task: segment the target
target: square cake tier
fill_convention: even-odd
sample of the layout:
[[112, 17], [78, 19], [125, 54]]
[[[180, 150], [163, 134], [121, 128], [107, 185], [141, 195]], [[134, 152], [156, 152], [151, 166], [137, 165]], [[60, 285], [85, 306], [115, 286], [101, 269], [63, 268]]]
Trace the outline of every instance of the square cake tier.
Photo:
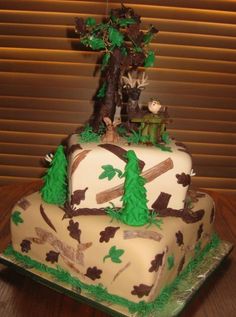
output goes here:
[[149, 226], [131, 227], [116, 220], [111, 221], [110, 217], [102, 212], [95, 215], [69, 215], [63, 208], [43, 202], [39, 193], [37, 192], [19, 200], [12, 210], [11, 233], [13, 250], [34, 260], [38, 269], [44, 264], [50, 274], [50, 268], [58, 269], [58, 274], [69, 277], [69, 283], [73, 284], [73, 278], [80, 279], [82, 288], [89, 292], [94, 290], [94, 286], [113, 297], [115, 301], [119, 300], [136, 304], [143, 301], [150, 302], [160, 295], [164, 287], [170, 285], [187, 265], [192, 258], [196, 257], [210, 240], [213, 232], [214, 212], [214, 205], [212, 199], [205, 193], [195, 193], [194, 203], [192, 207], [181, 212], [170, 208], [162, 211], [161, 215], [157, 215], [157, 223]]
[[173, 141], [169, 144], [158, 147], [154, 146], [140, 144], [136, 144], [129, 145], [126, 140], [122, 139], [117, 144], [101, 143], [80, 143], [80, 136], [74, 133], [69, 139], [68, 152], [69, 169], [68, 173], [69, 197], [71, 204], [78, 208], [107, 208], [110, 202], [119, 209], [122, 205], [121, 197], [123, 193], [124, 183], [123, 173], [127, 162], [126, 157], [127, 151], [132, 150], [135, 152], [139, 160], [139, 165], [141, 174], [145, 179], [145, 187], [147, 191], [148, 207], [150, 209], [159, 210], [168, 207], [178, 209], [182, 209], [184, 206], [186, 194], [191, 180], [192, 160], [184, 145]]

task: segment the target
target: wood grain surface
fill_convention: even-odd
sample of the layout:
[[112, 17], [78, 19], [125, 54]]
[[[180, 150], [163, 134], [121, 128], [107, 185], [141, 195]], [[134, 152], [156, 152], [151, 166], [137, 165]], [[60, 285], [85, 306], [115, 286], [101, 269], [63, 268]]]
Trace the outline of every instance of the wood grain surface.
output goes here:
[[[74, 300], [34, 281], [0, 264], [0, 316], [3, 317], [99, 317], [108, 317], [109, 315]], [[236, 256], [235, 249], [223, 262], [217, 270], [212, 274], [180, 315], [182, 317], [236, 317]], [[33, 182], [33, 183], [9, 185], [0, 187], [0, 250], [3, 250], [9, 242], [9, 222], [10, 212], [13, 205], [19, 198], [39, 188], [41, 182]], [[218, 192], [209, 192], [214, 199], [217, 206], [216, 221], [216, 230], [222, 239], [229, 241], [236, 244], [236, 197]]]

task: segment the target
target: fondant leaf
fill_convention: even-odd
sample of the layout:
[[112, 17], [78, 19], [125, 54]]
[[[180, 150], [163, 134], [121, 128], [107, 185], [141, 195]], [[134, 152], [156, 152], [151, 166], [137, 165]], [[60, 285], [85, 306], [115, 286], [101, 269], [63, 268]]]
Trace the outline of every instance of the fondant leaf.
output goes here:
[[98, 94], [97, 95], [98, 98], [103, 98], [105, 96], [106, 90], [106, 85], [107, 87], [106, 83], [103, 83], [103, 84], [99, 90]]
[[98, 38], [94, 36], [91, 36], [88, 38], [83, 39], [82, 43], [87, 46], [91, 47], [93, 50], [97, 50], [104, 49], [105, 47], [105, 43], [103, 39]]
[[88, 17], [85, 22], [86, 26], [94, 26], [96, 24], [96, 20], [94, 18]]
[[151, 50], [148, 52], [148, 54], [144, 62], [144, 67], [152, 67], [154, 66], [155, 56], [155, 52]]
[[122, 18], [118, 20], [118, 25], [119, 23], [120, 27], [125, 27], [132, 24], [135, 24], [136, 22], [134, 19], [130, 18]]
[[104, 54], [102, 61], [102, 65], [101, 69], [103, 70], [107, 65], [111, 55], [108, 51], [107, 53]]
[[172, 152], [171, 147], [169, 147], [163, 144], [156, 144], [154, 145], [162, 151], [167, 152]]
[[17, 225], [24, 222], [21, 216], [21, 212], [17, 211], [16, 211], [12, 213], [11, 218], [14, 224]]
[[143, 43], [145, 44], [149, 44], [153, 38], [154, 34], [151, 32], [149, 32], [145, 34], [143, 38]]
[[112, 246], [109, 251], [109, 254], [103, 258], [103, 262], [104, 261], [106, 260], [104, 259], [111, 258], [111, 261], [115, 263], [120, 263], [122, 262], [120, 258], [123, 254], [124, 252], [125, 251], [121, 249], [117, 249], [116, 246]]
[[100, 174], [99, 179], [103, 179], [107, 177], [109, 181], [110, 180], [116, 175], [116, 172], [120, 178], [121, 178], [123, 174], [121, 170], [115, 168], [111, 165], [107, 164], [109, 165], [103, 165], [102, 168], [104, 171]]
[[108, 35], [109, 39], [113, 45], [115, 45], [119, 47], [121, 46], [124, 41], [123, 35], [116, 29], [112, 27], [110, 27], [108, 31]]

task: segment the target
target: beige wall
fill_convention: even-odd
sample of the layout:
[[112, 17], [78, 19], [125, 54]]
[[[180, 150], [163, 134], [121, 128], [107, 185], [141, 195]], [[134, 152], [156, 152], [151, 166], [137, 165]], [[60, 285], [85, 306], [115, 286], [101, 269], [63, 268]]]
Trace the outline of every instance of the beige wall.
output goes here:
[[[94, 67], [99, 54], [95, 52], [86, 52], [72, 49], [78, 44], [78, 40], [74, 35], [74, 17], [79, 16], [83, 17], [92, 16], [100, 20], [111, 7], [116, 7], [121, 1], [92, 1], [12, 0], [0, 2], [0, 73], [0, 184], [31, 180], [40, 176], [44, 170], [40, 162], [44, 155], [55, 148], [67, 134], [72, 132], [88, 118], [92, 110], [91, 98], [97, 89], [98, 77], [93, 77]], [[168, 106], [173, 122], [169, 127], [170, 133], [188, 146], [192, 153], [195, 169], [194, 185], [209, 188], [236, 190], [236, 21], [236, 1], [228, 0], [159, 0], [126, 1], [127, 5], [131, 5], [143, 18], [144, 29], [153, 23], [160, 31], [151, 47], [156, 51], [156, 63], [154, 68], [148, 69], [150, 84], [142, 94], [141, 101], [144, 105], [151, 97], [158, 97], [162, 104]]]

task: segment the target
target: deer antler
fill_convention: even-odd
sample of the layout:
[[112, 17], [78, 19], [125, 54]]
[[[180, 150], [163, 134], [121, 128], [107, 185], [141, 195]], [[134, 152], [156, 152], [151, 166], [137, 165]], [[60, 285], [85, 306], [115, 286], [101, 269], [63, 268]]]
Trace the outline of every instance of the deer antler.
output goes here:
[[148, 77], [145, 72], [142, 73], [142, 77], [141, 79], [137, 79], [137, 88], [143, 88], [149, 84], [148, 81]]
[[127, 78], [126, 76], [122, 76], [122, 79], [124, 83], [124, 86], [130, 86], [130, 88], [134, 88], [136, 84], [137, 80], [133, 78], [132, 77], [130, 73], [129, 72]]

